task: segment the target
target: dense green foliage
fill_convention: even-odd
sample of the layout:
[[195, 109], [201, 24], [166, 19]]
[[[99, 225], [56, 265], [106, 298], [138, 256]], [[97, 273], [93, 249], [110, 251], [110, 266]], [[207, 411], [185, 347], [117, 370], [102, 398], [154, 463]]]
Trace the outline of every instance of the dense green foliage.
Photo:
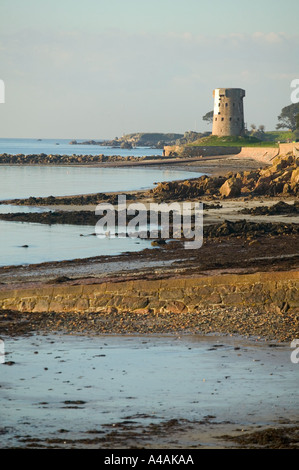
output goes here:
[[278, 123], [276, 127], [276, 129], [288, 129], [292, 131], [296, 131], [297, 117], [299, 113], [299, 103], [294, 103], [290, 105], [285, 107], [281, 110], [281, 114], [278, 117]]

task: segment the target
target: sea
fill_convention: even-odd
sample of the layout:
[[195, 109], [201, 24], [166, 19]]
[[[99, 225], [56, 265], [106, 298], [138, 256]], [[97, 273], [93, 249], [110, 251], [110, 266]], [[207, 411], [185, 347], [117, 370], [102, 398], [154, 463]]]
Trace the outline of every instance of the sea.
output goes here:
[[[140, 147], [132, 149], [124, 149], [99, 145], [81, 144], [91, 139], [76, 139], [78, 145], [69, 143], [74, 139], [24, 139], [0, 138], [0, 154], [5, 153], [16, 155], [19, 154], [40, 154], [42, 153], [56, 155], [96, 155], [103, 154], [107, 156], [115, 155], [126, 156], [141, 156], [162, 155], [162, 149], [154, 149], [146, 147]], [[107, 139], [93, 139], [97, 142], [103, 142]]]
[[[126, 191], [153, 188], [156, 183], [163, 181], [181, 180], [200, 176], [200, 173], [162, 167], [124, 168], [95, 168], [80, 166], [60, 166], [0, 165], [0, 201], [33, 197], [63, 196], [103, 192]], [[55, 261], [67, 260], [105, 255], [117, 255], [124, 252], [134, 252], [151, 247], [150, 241], [137, 238], [107, 238], [92, 236], [95, 231], [95, 227], [85, 226], [61, 225], [49, 225], [20, 222], [0, 221], [0, 266], [17, 265], [24, 265]], [[47, 139], [43, 140], [29, 139], [0, 139], [0, 153], [17, 154], [80, 154], [131, 155], [138, 156], [163, 154], [160, 150], [145, 148], [137, 148], [130, 150], [118, 149], [92, 145], [70, 145], [68, 139]], [[42, 208], [0, 204], [0, 212], [20, 212], [50, 210], [55, 210], [55, 206]]]

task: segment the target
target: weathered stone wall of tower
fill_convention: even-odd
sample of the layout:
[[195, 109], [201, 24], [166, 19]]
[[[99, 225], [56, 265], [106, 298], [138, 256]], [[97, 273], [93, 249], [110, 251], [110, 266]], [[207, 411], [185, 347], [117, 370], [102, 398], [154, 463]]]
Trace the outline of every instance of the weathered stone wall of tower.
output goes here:
[[245, 90], [237, 88], [220, 88], [213, 91], [214, 103], [213, 129], [212, 134], [219, 136], [240, 136], [244, 135], [245, 131], [244, 118], [243, 99], [245, 95]]

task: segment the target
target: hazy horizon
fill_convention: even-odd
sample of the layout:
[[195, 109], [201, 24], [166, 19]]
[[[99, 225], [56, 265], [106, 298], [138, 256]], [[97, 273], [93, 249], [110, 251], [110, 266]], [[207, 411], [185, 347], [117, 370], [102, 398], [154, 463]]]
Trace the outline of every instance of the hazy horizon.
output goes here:
[[149, 3], [141, 0], [119, 1], [87, 0], [83, 3], [76, 0], [56, 0], [40, 2], [36, 0], [14, 1], [2, 0], [0, 6], [0, 77], [5, 83], [5, 104], [0, 104], [0, 138], [109, 139], [125, 134], [139, 132], [183, 133], [192, 130], [199, 132], [211, 131], [211, 127], [202, 120], [202, 116], [213, 109], [213, 89], [223, 87], [245, 88], [244, 109], [247, 126], [264, 124], [267, 131], [274, 131], [281, 108], [290, 104], [291, 81], [299, 76], [297, 60], [299, 44], [297, 23], [299, 4], [294, 0], [287, 0], [282, 4], [264, 0], [255, 0], [245, 5], [233, 0], [225, 2], [218, 0], [208, 4], [195, 0], [153, 0]]

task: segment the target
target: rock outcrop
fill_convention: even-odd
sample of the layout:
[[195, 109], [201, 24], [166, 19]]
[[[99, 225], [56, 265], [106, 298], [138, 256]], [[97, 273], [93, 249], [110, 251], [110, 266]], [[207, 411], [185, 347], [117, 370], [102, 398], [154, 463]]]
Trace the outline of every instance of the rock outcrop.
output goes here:
[[241, 193], [242, 184], [242, 180], [239, 178], [232, 177], [232, 178], [227, 179], [224, 184], [220, 187], [219, 191], [222, 197], [236, 197], [240, 195]]
[[151, 192], [152, 196], [159, 201], [195, 199], [201, 196], [210, 195], [220, 198], [228, 198], [251, 195], [252, 196], [299, 196], [299, 158], [291, 154], [285, 156], [279, 156], [274, 159], [272, 165], [259, 170], [249, 171], [245, 171], [238, 173], [230, 173], [223, 177], [209, 177], [205, 175], [198, 178], [185, 181], [163, 182], [158, 184]]
[[174, 144], [185, 136], [183, 134], [171, 133], [134, 133], [130, 134], [126, 134], [119, 138], [115, 137], [116, 139], [99, 141], [91, 140], [80, 142], [73, 140], [69, 143], [72, 145], [93, 145], [125, 148], [144, 147], [158, 148], [162, 148], [166, 145], [172, 145]]
[[299, 201], [295, 201], [294, 204], [288, 204], [283, 201], [279, 201], [279, 202], [269, 207], [267, 206], [261, 206], [250, 208], [244, 208], [239, 212], [243, 214], [260, 215], [295, 215], [299, 214]]
[[[270, 338], [278, 338], [282, 341], [291, 341], [298, 332], [298, 272], [275, 272], [267, 273], [259, 272], [252, 274], [231, 274], [215, 276], [198, 276], [156, 280], [136, 280], [116, 282], [105, 282], [89, 285], [42, 285], [32, 288], [0, 289], [0, 308], [8, 320], [13, 311], [55, 315], [62, 313], [74, 314], [75, 313], [95, 315], [99, 313], [112, 315], [118, 313], [124, 314], [126, 319], [122, 323], [122, 332], [131, 314], [140, 324], [151, 314], [155, 315], [155, 325], [159, 324], [164, 314], [172, 314], [176, 319], [183, 315], [188, 315], [184, 320], [182, 329], [187, 330], [194, 315], [196, 315], [196, 325], [200, 327], [208, 321], [208, 332], [211, 325], [218, 331], [225, 331], [220, 327], [222, 321], [231, 317], [223, 310], [209, 317], [202, 313], [204, 308], [209, 307], [229, 308], [234, 306], [238, 309], [233, 324], [227, 331], [240, 334], [253, 333]], [[256, 308], [255, 315], [249, 316], [248, 309], [245, 319], [242, 319], [243, 308]], [[266, 312], [270, 312], [270, 317], [265, 317]], [[100, 320], [97, 325], [104, 325]], [[87, 320], [90, 325], [92, 317]], [[5, 321], [6, 329], [9, 321]], [[256, 325], [261, 325], [257, 331]], [[5, 325], [2, 331], [6, 332]]]

